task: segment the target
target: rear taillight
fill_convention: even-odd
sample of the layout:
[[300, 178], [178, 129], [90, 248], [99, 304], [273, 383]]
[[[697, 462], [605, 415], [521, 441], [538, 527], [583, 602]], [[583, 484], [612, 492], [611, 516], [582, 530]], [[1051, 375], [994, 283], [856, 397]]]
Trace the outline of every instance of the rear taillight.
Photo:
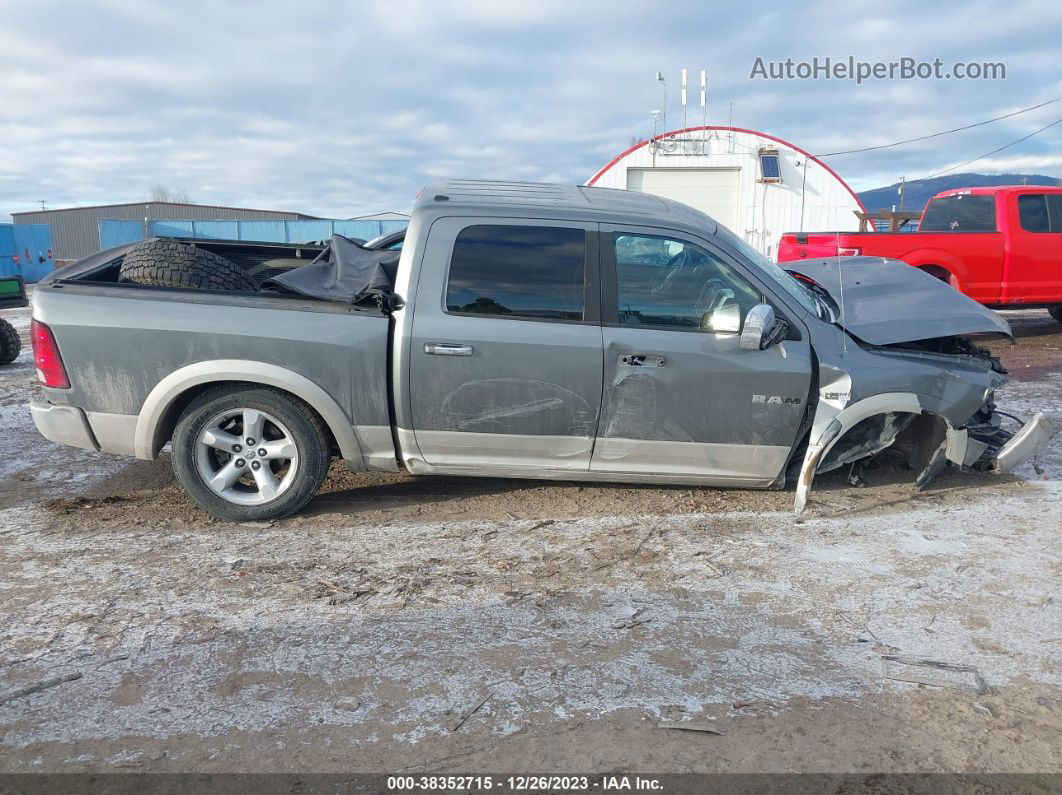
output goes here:
[[861, 248], [851, 248], [839, 247], [837, 251], [838, 256], [861, 256]]
[[38, 378], [46, 387], [65, 389], [71, 387], [52, 330], [46, 325], [34, 319], [31, 322], [30, 335]]

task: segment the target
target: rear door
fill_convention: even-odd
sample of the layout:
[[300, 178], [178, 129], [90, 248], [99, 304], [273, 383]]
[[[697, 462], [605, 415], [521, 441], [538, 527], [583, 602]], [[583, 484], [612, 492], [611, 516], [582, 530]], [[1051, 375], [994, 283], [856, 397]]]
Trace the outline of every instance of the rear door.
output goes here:
[[415, 305], [410, 354], [410, 402], [415, 440], [426, 463], [440, 467], [524, 468], [587, 471], [596, 432], [602, 392], [602, 340], [599, 322], [599, 291], [596, 224], [547, 220], [480, 218], [445, 218], [435, 221], [429, 233]]
[[764, 300], [764, 290], [731, 254], [704, 241], [666, 230], [602, 225], [604, 376], [605, 391], [600, 425], [590, 471], [692, 477], [710, 482], [766, 486], [779, 476], [802, 427], [811, 380], [811, 352], [806, 329], [794, 322], [799, 339], [790, 339], [761, 352], [739, 348], [739, 325], [750, 308]]
[[1057, 212], [1052, 212], [1057, 195], [1031, 192], [1007, 199], [1017, 205], [1008, 208], [1010, 233], [1008, 243], [1010, 262], [1007, 299], [1013, 302], [1031, 303], [1059, 300], [1062, 284], [1062, 229]]

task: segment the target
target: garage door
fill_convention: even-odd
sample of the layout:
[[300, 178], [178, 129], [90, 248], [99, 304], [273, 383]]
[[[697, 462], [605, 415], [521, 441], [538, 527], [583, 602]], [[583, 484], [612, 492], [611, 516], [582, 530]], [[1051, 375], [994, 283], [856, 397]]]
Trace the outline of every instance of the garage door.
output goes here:
[[738, 214], [740, 169], [719, 168], [715, 169], [673, 168], [629, 168], [627, 172], [627, 189], [653, 194], [687, 204], [706, 213], [738, 235], [744, 238], [744, 229], [739, 229]]

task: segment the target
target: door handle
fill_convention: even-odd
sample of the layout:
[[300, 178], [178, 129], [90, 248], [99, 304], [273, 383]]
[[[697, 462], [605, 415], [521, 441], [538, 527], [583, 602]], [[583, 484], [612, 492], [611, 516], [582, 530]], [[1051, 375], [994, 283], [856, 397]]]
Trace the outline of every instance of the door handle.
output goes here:
[[424, 343], [424, 350], [425, 354], [433, 355], [454, 356], [471, 356], [474, 350], [472, 345], [450, 343]]
[[667, 361], [666, 357], [661, 356], [638, 354], [622, 354], [618, 357], [620, 364], [628, 366], [640, 366], [661, 367], [665, 366]]

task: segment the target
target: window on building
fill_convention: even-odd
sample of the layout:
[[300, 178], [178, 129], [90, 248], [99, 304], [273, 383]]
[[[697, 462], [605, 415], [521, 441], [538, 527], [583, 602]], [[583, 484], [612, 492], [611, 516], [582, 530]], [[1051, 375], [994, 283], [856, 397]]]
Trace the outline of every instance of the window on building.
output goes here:
[[446, 298], [446, 310], [453, 313], [521, 318], [578, 321], [584, 318], [585, 230], [563, 227], [505, 225], [476, 225], [462, 230], [456, 240], [450, 265]]
[[1035, 194], [1033, 195], [1022, 195], [1018, 197], [1019, 218], [1022, 229], [1029, 232], [1044, 233], [1051, 231], [1051, 222], [1047, 200], [1045, 194]]
[[760, 150], [758, 154], [760, 164], [761, 182], [781, 183], [780, 158], [778, 151], [773, 149], [766, 148]]
[[982, 195], [961, 194], [931, 200], [925, 211], [920, 227], [920, 231], [957, 232], [987, 232], [996, 231], [995, 210], [995, 196], [991, 194]]
[[748, 310], [760, 302], [762, 294], [723, 260], [693, 244], [665, 237], [630, 234], [615, 234], [614, 239], [617, 276], [618, 320], [624, 324], [716, 331], [737, 331]]

